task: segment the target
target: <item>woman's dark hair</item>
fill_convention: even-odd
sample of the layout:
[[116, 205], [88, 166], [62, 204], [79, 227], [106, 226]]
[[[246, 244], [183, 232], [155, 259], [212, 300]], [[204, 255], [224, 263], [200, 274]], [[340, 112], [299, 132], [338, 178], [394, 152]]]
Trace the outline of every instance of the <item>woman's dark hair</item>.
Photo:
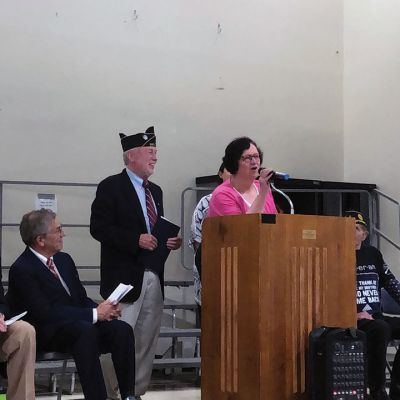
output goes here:
[[219, 168], [218, 172], [217, 176], [218, 175], [218, 181], [220, 185], [223, 181], [221, 177], [220, 178], [219, 174], [222, 174], [224, 172], [225, 166], [223, 162], [222, 162]]
[[260, 165], [263, 160], [263, 153], [254, 141], [248, 137], [240, 137], [235, 139], [229, 143], [225, 150], [225, 154], [223, 158], [223, 163], [226, 169], [232, 174], [236, 174], [238, 170], [239, 166], [239, 161], [242, 155], [245, 150], [249, 149], [250, 145], [252, 144], [256, 147], [260, 157]]

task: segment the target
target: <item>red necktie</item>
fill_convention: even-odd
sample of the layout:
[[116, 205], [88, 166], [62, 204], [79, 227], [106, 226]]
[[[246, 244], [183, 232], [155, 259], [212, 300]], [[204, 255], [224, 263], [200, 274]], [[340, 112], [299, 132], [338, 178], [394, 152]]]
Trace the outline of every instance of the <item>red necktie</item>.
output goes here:
[[51, 273], [58, 279], [59, 279], [59, 276], [55, 268], [55, 265], [52, 259], [50, 258], [48, 258], [46, 264]]
[[151, 193], [149, 187], [148, 181], [147, 180], [143, 180], [143, 182], [142, 186], [144, 187], [146, 200], [146, 205], [147, 213], [149, 220], [150, 227], [150, 231], [152, 230], [157, 220], [157, 213], [155, 209]]

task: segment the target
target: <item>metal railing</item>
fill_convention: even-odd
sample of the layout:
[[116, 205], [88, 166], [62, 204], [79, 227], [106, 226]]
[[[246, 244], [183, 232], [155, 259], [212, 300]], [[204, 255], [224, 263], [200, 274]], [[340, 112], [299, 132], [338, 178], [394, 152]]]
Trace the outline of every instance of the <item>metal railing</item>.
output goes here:
[[[383, 198], [387, 200], [391, 203], [395, 205], [395, 208], [397, 212], [397, 217], [398, 227], [399, 231], [398, 232], [400, 237], [400, 205], [399, 201], [375, 188], [374, 193], [376, 194], [376, 198], [374, 202], [374, 210], [376, 214], [379, 214], [379, 210], [378, 206], [379, 202], [379, 198]], [[396, 242], [395, 240], [391, 238], [381, 230], [380, 226], [374, 226], [373, 228], [375, 233], [379, 238], [383, 239], [392, 246], [398, 251], [400, 251], [400, 243]], [[378, 240], [378, 248], [380, 247], [380, 243]]]
[[[400, 251], [400, 244], [383, 232], [379, 225], [379, 198], [384, 198], [396, 206], [397, 214], [397, 219], [399, 223], [399, 232], [400, 230], [400, 202], [377, 189], [372, 192], [365, 190], [343, 189], [284, 189], [284, 193], [336, 193], [340, 195], [347, 193], [364, 194], [368, 197], [368, 215], [370, 223], [370, 228], [371, 242], [379, 247], [380, 239], [384, 240], [392, 246], [398, 251]], [[80, 187], [95, 188], [98, 184], [88, 183], [54, 182], [32, 181], [16, 181], [4, 180], [0, 182], [0, 255], [2, 251], [3, 227], [18, 227], [20, 224], [12, 221], [3, 222], [3, 191], [5, 185], [16, 186], [47, 186], [70, 187]], [[187, 239], [185, 227], [190, 225], [185, 217], [186, 203], [186, 195], [190, 192], [210, 192], [215, 188], [211, 187], [186, 187], [181, 194], [181, 220], [183, 247], [182, 245], [180, 256], [181, 265], [186, 269], [190, 269], [193, 267], [185, 265], [185, 260], [187, 248]], [[89, 224], [67, 223], [62, 226], [77, 228], [89, 228]], [[80, 267], [86, 269], [95, 269], [99, 268], [97, 265]], [[343, 210], [340, 207], [338, 215], [341, 215]]]

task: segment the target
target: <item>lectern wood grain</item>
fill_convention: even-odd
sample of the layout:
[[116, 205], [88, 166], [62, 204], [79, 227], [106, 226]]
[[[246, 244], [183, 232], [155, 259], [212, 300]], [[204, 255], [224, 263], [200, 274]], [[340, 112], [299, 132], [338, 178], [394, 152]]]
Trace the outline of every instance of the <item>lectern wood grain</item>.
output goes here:
[[348, 218], [292, 215], [277, 215], [275, 223], [262, 223], [261, 214], [207, 218], [203, 229], [202, 301], [202, 400], [289, 400], [306, 399], [306, 357], [308, 333], [316, 326], [356, 326], [354, 221]]

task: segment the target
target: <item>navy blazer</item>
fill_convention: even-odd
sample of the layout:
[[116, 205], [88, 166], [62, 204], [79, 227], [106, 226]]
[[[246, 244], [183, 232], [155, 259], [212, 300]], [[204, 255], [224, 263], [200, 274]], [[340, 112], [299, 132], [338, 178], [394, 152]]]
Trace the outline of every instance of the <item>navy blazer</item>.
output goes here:
[[10, 267], [9, 278], [9, 286], [7, 298], [11, 308], [17, 312], [28, 311], [25, 319], [34, 326], [39, 336], [46, 341], [51, 339], [56, 333], [59, 326], [72, 321], [93, 321], [93, 308], [97, 308], [97, 303], [87, 297], [86, 292], [79, 278], [74, 262], [69, 254], [61, 252], [55, 254], [53, 259], [59, 273], [68, 287], [70, 294], [68, 294], [60, 281], [28, 247]]
[[[139, 240], [140, 235], [147, 232], [143, 211], [135, 189], [125, 169], [121, 173], [104, 179], [98, 186], [95, 199], [92, 205], [91, 211], [90, 230], [92, 236], [101, 243], [101, 279], [100, 294], [106, 299], [119, 283], [131, 284], [135, 287], [123, 298], [122, 302], [134, 302], [140, 295], [145, 266], [138, 262], [137, 258], [140, 253]], [[152, 194], [159, 216], [163, 216], [162, 192], [161, 187], [149, 181], [149, 188]], [[159, 276], [162, 289], [164, 280], [164, 266], [160, 266]]]

